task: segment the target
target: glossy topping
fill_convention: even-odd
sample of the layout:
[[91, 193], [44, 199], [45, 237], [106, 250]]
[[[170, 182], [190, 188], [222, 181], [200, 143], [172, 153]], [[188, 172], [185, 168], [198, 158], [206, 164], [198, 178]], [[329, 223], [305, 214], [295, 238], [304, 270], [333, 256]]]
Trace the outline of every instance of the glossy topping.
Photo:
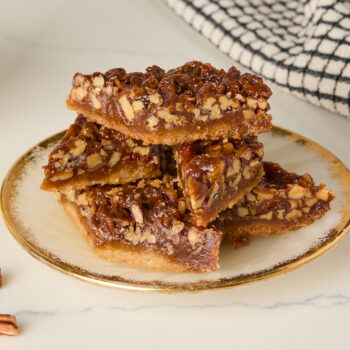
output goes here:
[[205, 226], [208, 223], [216, 218], [220, 211], [233, 206], [242, 196], [259, 182], [262, 175], [261, 166], [261, 162], [263, 155], [263, 145], [257, 141], [253, 136], [244, 140], [224, 139], [213, 141], [203, 140], [185, 144], [175, 147], [175, 157], [177, 161], [178, 173], [188, 205], [192, 212], [194, 221], [199, 225]]
[[207, 271], [216, 269], [220, 243], [221, 243], [221, 232], [213, 227], [204, 228], [193, 225], [188, 219], [188, 213], [186, 209], [186, 202], [175, 180], [165, 175], [162, 179], [148, 180], [141, 180], [135, 185], [125, 185], [117, 187], [97, 187], [80, 191], [70, 191], [62, 194], [69, 200], [78, 205], [81, 215], [85, 217], [92, 229], [95, 246], [101, 246], [107, 243], [117, 242], [129, 246], [137, 246], [157, 250], [177, 261], [184, 263], [190, 270]]
[[217, 222], [227, 221], [228, 225], [228, 230], [234, 233], [249, 233], [255, 235], [272, 235], [279, 234], [291, 231], [309, 224], [323, 215], [330, 209], [329, 203], [334, 199], [333, 193], [327, 189], [323, 184], [316, 186], [308, 173], [301, 176], [286, 171], [277, 164], [269, 162], [264, 162], [264, 167], [265, 175], [260, 183], [249, 193], [244, 196], [233, 208], [222, 213]]
[[194, 61], [172, 70], [166, 71], [156, 66], [148, 67], [145, 73], [126, 73], [125, 69], [119, 68], [110, 70], [104, 74], [96, 73], [89, 75], [76, 74], [73, 79], [73, 87], [67, 101], [68, 107], [82, 113], [92, 120], [119, 131], [129, 136], [151, 143], [167, 144], [172, 145], [202, 139], [217, 139], [224, 137], [240, 138], [249, 135], [256, 135], [271, 128], [271, 117], [265, 113], [269, 108], [267, 100], [271, 95], [271, 91], [263, 82], [261, 78], [250, 74], [241, 74], [236, 68], [232, 67], [227, 71], [217, 69], [208, 64]]
[[[99, 183], [118, 167], [124, 166], [135, 164], [134, 172], [137, 168], [146, 167], [151, 172], [150, 176], [158, 176], [160, 163], [158, 155], [158, 147], [150, 145], [143, 145], [141, 141], [131, 139], [118, 132], [87, 120], [84, 116], [80, 115], [70, 127], [58, 146], [53, 150], [49, 156], [48, 165], [44, 166], [45, 172], [45, 181], [57, 185], [62, 183], [66, 183], [73, 178], [77, 181], [89, 178], [92, 182], [87, 185]], [[114, 179], [115, 183], [123, 183], [128, 181], [122, 181], [115, 176]], [[146, 173], [141, 173], [140, 176], [146, 176]], [[49, 187], [49, 183], [45, 183]]]

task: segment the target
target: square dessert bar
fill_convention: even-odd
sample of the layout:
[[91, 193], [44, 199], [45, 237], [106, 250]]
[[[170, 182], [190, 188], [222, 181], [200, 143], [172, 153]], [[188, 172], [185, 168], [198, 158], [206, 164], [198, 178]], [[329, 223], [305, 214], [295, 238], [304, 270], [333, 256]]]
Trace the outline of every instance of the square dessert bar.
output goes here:
[[128, 73], [122, 68], [112, 69], [105, 73], [95, 73], [91, 75], [76, 74], [73, 79], [71, 92], [67, 100], [67, 107], [86, 116], [90, 120], [120, 132], [129, 137], [141, 140], [148, 144], [175, 145], [181, 143], [194, 141], [199, 139], [242, 138], [249, 135], [257, 135], [262, 132], [268, 131], [271, 127], [271, 116], [266, 113], [269, 109], [269, 105], [267, 101], [271, 95], [271, 91], [263, 82], [261, 78], [250, 74], [242, 74], [233, 66], [227, 71], [219, 70], [210, 65], [199, 62], [189, 62], [184, 65], [166, 72], [158, 66], [148, 67], [145, 73], [136, 72]]
[[177, 162], [178, 174], [188, 206], [192, 212], [194, 221], [197, 225], [204, 226], [215, 219], [221, 211], [231, 207], [256, 185], [260, 180], [263, 174], [262, 168], [263, 146], [255, 137], [247, 137], [245, 140], [223, 139], [215, 141], [201, 140], [176, 146], [174, 150], [174, 155]]
[[97, 184], [121, 184], [129, 182], [137, 181], [138, 179], [155, 177], [160, 175], [160, 162], [158, 154], [158, 147], [154, 145], [143, 145], [141, 141], [131, 139], [116, 131], [87, 120], [84, 116], [79, 115], [70, 127], [57, 147], [53, 150], [49, 156], [48, 165], [44, 166], [45, 172], [45, 178], [41, 188], [50, 191], [55, 191], [65, 188], [74, 188], [78, 189]]
[[81, 190], [70, 190], [58, 192], [59, 200], [72, 220], [98, 255], [106, 258], [128, 263], [133, 265], [161, 270], [186, 271], [198, 272], [215, 271], [218, 266], [219, 249], [222, 238], [222, 232], [211, 226], [205, 228], [196, 226], [189, 220], [186, 208], [186, 202], [176, 180], [168, 176], [163, 176], [163, 179], [141, 180], [136, 184], [128, 184], [120, 186], [96, 186], [92, 188]]
[[294, 173], [290, 173], [283, 169], [277, 164], [269, 162], [263, 162], [265, 174], [261, 182], [249, 193], [244, 196], [233, 208], [221, 213], [215, 224], [218, 228], [222, 229], [227, 239], [235, 240], [243, 235], [248, 234], [262, 236], [278, 235], [292, 231], [311, 224], [325, 214], [330, 208], [330, 203], [334, 198], [333, 192], [327, 190], [324, 184], [316, 186], [308, 173], [301, 176]]

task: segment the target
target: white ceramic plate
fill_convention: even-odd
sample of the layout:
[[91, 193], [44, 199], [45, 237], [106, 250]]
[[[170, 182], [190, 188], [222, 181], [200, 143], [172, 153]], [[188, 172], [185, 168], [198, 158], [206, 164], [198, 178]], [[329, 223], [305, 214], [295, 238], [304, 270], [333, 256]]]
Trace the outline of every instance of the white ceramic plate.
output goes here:
[[317, 144], [297, 134], [280, 128], [274, 127], [270, 132], [259, 136], [265, 147], [265, 159], [279, 163], [288, 170], [302, 174], [308, 171], [313, 177], [316, 184], [325, 183], [330, 190], [334, 191], [336, 198], [331, 204], [332, 210], [314, 224], [291, 233], [274, 237], [253, 237], [250, 246], [235, 251], [228, 245], [222, 245], [219, 259], [220, 269], [216, 272], [198, 274], [162, 272], [133, 267], [123, 263], [105, 260], [96, 256], [88, 246], [65, 214], [52, 193], [44, 192], [39, 189], [43, 178], [42, 166], [46, 163], [48, 154], [61, 138], [63, 133], [56, 134], [26, 152], [11, 168], [3, 183], [1, 195], [1, 201], [3, 216], [10, 231], [19, 243], [33, 256], [59, 270], [85, 280], [107, 286], [129, 289], [174, 291], [197, 290], [231, 287], [267, 278], [296, 268], [317, 257], [330, 248], [344, 236], [349, 227], [350, 213], [350, 172], [337, 158]]

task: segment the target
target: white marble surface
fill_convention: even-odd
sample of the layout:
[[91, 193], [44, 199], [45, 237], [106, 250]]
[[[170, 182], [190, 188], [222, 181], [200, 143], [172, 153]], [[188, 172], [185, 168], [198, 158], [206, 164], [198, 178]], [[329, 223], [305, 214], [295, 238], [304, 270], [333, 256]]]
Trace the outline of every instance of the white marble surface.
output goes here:
[[[100, 347], [159, 349], [194, 348], [279, 349], [350, 349], [348, 326], [350, 319], [350, 235], [324, 256], [298, 270], [264, 282], [231, 290], [190, 294], [166, 294], [119, 291], [88, 284], [55, 271], [32, 258], [14, 240], [0, 220], [0, 266], [3, 270], [4, 284], [0, 291], [0, 313], [10, 313], [17, 316], [21, 330], [20, 337], [0, 337], [0, 349], [96, 349]], [[156, 64], [168, 68], [192, 59], [209, 61], [217, 66], [228, 67], [232, 62], [189, 28], [159, 1], [41, 1], [37, 0], [27, 1], [2, 0], [0, 7], [0, 148], [1, 152], [0, 175], [1, 180], [13, 161], [28, 148], [45, 137], [67, 127], [74, 117], [73, 113], [66, 110], [64, 102], [74, 72], [103, 71], [116, 66], [123, 66], [130, 70], [143, 70], [147, 65]], [[349, 139], [350, 121], [302, 102], [273, 86], [272, 109], [275, 124], [294, 130], [322, 144], [350, 166]]]

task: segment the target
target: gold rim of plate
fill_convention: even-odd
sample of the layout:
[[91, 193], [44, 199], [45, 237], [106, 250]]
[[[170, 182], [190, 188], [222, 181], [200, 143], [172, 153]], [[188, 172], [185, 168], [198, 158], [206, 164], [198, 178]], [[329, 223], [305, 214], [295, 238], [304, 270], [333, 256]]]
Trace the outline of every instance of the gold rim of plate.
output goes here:
[[270, 278], [293, 270], [311, 261], [320, 256], [330, 249], [342, 239], [350, 228], [350, 172], [340, 160], [327, 150], [305, 137], [280, 127], [274, 126], [270, 131], [277, 136], [292, 138], [297, 143], [310, 147], [328, 160], [343, 185], [347, 194], [347, 202], [343, 212], [342, 220], [325, 238], [321, 243], [312, 247], [303, 254], [291, 260], [283, 262], [269, 269], [263, 270], [256, 273], [240, 275], [232, 278], [227, 278], [210, 281], [203, 281], [180, 283], [176, 283], [160, 281], [137, 281], [125, 279], [121, 277], [95, 274], [63, 261], [26, 239], [29, 233], [21, 222], [17, 220], [11, 209], [11, 200], [16, 193], [14, 184], [18, 179], [24, 167], [33, 160], [33, 156], [38, 147], [46, 149], [61, 139], [65, 131], [55, 134], [34, 146], [20, 157], [10, 168], [3, 181], [1, 188], [1, 211], [5, 222], [12, 235], [25, 250], [35, 258], [64, 273], [94, 284], [128, 290], [175, 292], [212, 290], [227, 288], [231, 288]]

